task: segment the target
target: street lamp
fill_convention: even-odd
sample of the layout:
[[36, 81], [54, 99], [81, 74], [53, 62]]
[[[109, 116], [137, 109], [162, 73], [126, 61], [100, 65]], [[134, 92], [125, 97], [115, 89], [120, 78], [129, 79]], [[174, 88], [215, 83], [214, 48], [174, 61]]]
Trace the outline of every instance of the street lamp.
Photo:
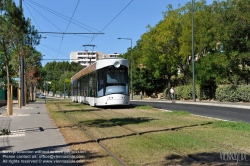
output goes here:
[[131, 58], [130, 56], [131, 62], [131, 97], [133, 101], [133, 92], [132, 79], [132, 38], [117, 38], [119, 39], [130, 40], [131, 42], [131, 56], [130, 54]]
[[195, 80], [194, 65], [194, 1], [196, 0], [192, 0], [192, 71], [193, 85], [193, 101], [196, 102], [196, 98], [195, 91], [196, 91], [195, 86]]

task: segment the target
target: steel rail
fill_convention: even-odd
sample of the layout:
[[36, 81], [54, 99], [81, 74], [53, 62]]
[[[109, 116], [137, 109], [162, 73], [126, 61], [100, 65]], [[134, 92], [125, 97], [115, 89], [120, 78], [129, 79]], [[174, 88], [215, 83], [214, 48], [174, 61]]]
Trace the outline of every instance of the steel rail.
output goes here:
[[58, 105], [54, 103], [60, 110], [62, 112], [63, 112], [66, 117], [71, 121], [82, 131], [87, 135], [95, 142], [101, 147], [112, 157], [123, 166], [126, 166], [125, 162], [124, 162], [112, 152], [106, 147], [101, 143], [99, 139], [97, 139], [90, 133], [72, 118], [68, 115], [67, 114], [64, 110], [61, 109]]

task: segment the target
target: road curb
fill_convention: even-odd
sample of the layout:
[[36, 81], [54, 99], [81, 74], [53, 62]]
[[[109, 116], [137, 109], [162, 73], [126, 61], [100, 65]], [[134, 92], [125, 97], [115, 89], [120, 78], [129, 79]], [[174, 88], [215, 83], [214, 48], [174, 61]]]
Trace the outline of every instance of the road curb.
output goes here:
[[[214, 106], [228, 107], [239, 108], [246, 109], [250, 109], [250, 103], [249, 106], [247, 105], [236, 104], [230, 103], [211, 103], [213, 102], [209, 103], [198, 102], [184, 101], [180, 101], [178, 100], [174, 102], [177, 104], [188, 104], [199, 105]], [[154, 100], [132, 100], [130, 101], [143, 102], [151, 102], [166, 103], [173, 103], [172, 101]]]

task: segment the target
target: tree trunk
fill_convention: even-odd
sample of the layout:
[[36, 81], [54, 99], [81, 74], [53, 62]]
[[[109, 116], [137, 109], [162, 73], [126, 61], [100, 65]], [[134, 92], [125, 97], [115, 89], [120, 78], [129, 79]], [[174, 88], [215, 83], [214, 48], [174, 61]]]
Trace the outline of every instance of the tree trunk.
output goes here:
[[12, 115], [13, 113], [13, 104], [12, 91], [12, 87], [10, 83], [9, 65], [8, 57], [6, 48], [6, 44], [4, 38], [2, 39], [2, 43], [5, 59], [6, 72], [7, 76], [7, 113], [8, 115]]
[[12, 115], [13, 113], [13, 95], [12, 97], [13, 91], [12, 87], [9, 83], [8, 85], [7, 100], [7, 113], [8, 115]]
[[[19, 64], [19, 79], [18, 92], [18, 108], [21, 108], [22, 107], [21, 100], [21, 67]], [[17, 57], [19, 57], [18, 61], [20, 62], [20, 53], [19, 56]]]
[[18, 108], [21, 108], [21, 89], [19, 85], [18, 90]]

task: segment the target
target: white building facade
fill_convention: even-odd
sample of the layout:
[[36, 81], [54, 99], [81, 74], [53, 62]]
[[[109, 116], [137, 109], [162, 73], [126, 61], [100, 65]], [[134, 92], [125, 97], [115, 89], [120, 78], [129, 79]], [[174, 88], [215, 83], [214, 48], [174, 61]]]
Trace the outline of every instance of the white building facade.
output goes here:
[[113, 53], [115, 54], [105, 54], [104, 53], [103, 58], [115, 58], [119, 57], [119, 54], [117, 53]]
[[70, 62], [75, 62], [80, 64], [85, 67], [90, 65], [97, 61], [98, 60], [102, 58], [102, 52], [92, 51], [84, 50], [86, 51], [81, 51], [71, 52], [70, 55]]

